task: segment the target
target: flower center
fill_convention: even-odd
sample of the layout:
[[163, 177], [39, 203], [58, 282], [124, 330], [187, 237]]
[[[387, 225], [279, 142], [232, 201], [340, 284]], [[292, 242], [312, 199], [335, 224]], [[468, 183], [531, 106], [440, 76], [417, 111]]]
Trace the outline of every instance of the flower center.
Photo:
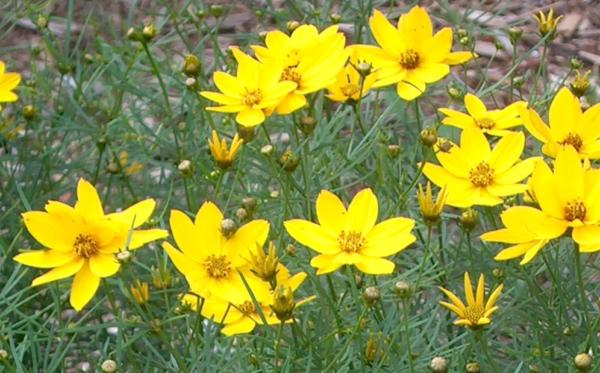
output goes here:
[[580, 135], [575, 133], [569, 132], [562, 142], [558, 143], [564, 146], [565, 145], [570, 145], [574, 147], [576, 151], [580, 152], [579, 151], [583, 144], [583, 140]]
[[488, 118], [482, 118], [477, 120], [476, 119], [476, 124], [479, 128], [484, 129], [490, 129], [494, 127], [495, 127], [496, 124], [492, 119]]
[[564, 209], [564, 216], [567, 221], [572, 221], [577, 220], [583, 221], [586, 216], [586, 208], [583, 202], [576, 200], [567, 203]]
[[414, 69], [419, 66], [420, 58], [418, 52], [413, 49], [408, 49], [405, 51], [400, 55], [399, 62], [402, 67], [409, 70]]
[[246, 301], [240, 305], [237, 306], [237, 307], [240, 311], [241, 312], [247, 315], [255, 312], [255, 308], [254, 304], [250, 301]]
[[479, 187], [486, 187], [493, 183], [494, 171], [488, 163], [484, 162], [480, 162], [480, 163], [469, 171], [469, 178], [472, 184]]
[[342, 230], [339, 235], [337, 240], [339, 244], [342, 251], [350, 253], [355, 253], [360, 251], [365, 245], [366, 241], [364, 237], [359, 232], [353, 231], [346, 232]]
[[478, 304], [471, 304], [466, 307], [464, 311], [464, 318], [468, 320], [473, 324], [477, 325], [479, 321], [483, 316], [484, 318], [485, 311], [484, 307]]
[[340, 88], [343, 95], [350, 98], [352, 97], [359, 92], [360, 89], [357, 84], [349, 83], [347, 84], [340, 87]]
[[295, 82], [299, 87], [302, 76], [297, 70], [295, 66], [290, 66], [285, 68], [281, 76], [281, 80], [284, 81], [290, 81]]
[[254, 89], [252, 90], [246, 89], [246, 93], [243, 97], [242, 102], [244, 105], [252, 107], [253, 106], [258, 104], [262, 101], [263, 95], [261, 90], [259, 89]]
[[211, 277], [215, 279], [222, 279], [226, 277], [230, 274], [231, 270], [231, 263], [225, 255], [215, 256], [217, 255], [210, 255], [205, 259], [204, 264], [205, 268], [209, 275]]
[[96, 254], [99, 250], [99, 246], [96, 240], [89, 235], [79, 234], [76, 238], [74, 243], [73, 248], [77, 255], [86, 259], [91, 257]]

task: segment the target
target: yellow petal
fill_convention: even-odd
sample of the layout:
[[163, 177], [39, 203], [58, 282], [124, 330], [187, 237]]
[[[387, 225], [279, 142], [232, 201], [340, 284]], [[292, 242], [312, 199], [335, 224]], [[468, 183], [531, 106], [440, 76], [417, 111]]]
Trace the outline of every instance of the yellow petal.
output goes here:
[[295, 219], [284, 222], [284, 225], [289, 235], [303, 245], [323, 254], [333, 254], [340, 251], [336, 236], [321, 226], [306, 220]]
[[573, 147], [569, 146], [558, 153], [554, 164], [556, 184], [557, 197], [562, 201], [569, 202], [577, 199], [582, 200], [584, 196], [584, 171], [577, 151]]
[[361, 252], [361, 254], [373, 257], [382, 257], [392, 255], [404, 249], [415, 241], [415, 237], [411, 233], [414, 226], [414, 220], [401, 217], [397, 217], [383, 221], [376, 225], [366, 236], [366, 247]]
[[316, 211], [319, 224], [323, 227], [337, 234], [342, 228], [346, 213], [346, 208], [340, 199], [334, 194], [326, 190], [322, 190], [316, 200]]
[[214, 102], [218, 103], [223, 105], [232, 106], [231, 112], [236, 112], [240, 110], [246, 106], [241, 104], [242, 102], [241, 98], [237, 98], [228, 96], [220, 93], [208, 91], [201, 91], [199, 94], [203, 97]]
[[469, 272], [465, 272], [464, 277], [464, 288], [467, 304], [471, 305], [475, 304], [475, 300], [472, 286], [470, 277], [468, 273]]
[[189, 217], [184, 213], [178, 210], [171, 210], [169, 222], [173, 237], [179, 249], [187, 256], [197, 261], [202, 261], [205, 256], [201, 252], [202, 249], [199, 245], [198, 237], [199, 235], [199, 231]]
[[424, 48], [424, 60], [428, 62], [440, 62], [446, 64], [448, 63], [444, 61], [450, 52], [452, 46], [452, 42], [453, 36], [452, 29], [448, 27], [444, 27], [435, 34], [431, 40], [429, 45]]
[[442, 62], [451, 65], [455, 65], [462, 64], [472, 59], [477, 58], [477, 55], [471, 52], [464, 51], [461, 51], [457, 52], [452, 52], [448, 54]]
[[176, 249], [168, 242], [163, 242], [162, 246], [164, 250], [165, 250], [177, 269], [183, 274], [187, 276], [192, 276], [196, 272], [200, 271], [200, 265], [192, 260]]
[[268, 236], [270, 227], [269, 222], [265, 220], [254, 220], [239, 228], [232, 237], [225, 241], [225, 251], [228, 253], [238, 253], [238, 255], [246, 256], [247, 253], [255, 250], [257, 244], [261, 247], [263, 246]]
[[104, 214], [100, 198], [96, 190], [92, 184], [83, 179], [80, 179], [77, 188], [77, 201], [75, 208], [80, 215], [94, 219], [102, 218]]
[[550, 130], [542, 120], [537, 112], [524, 106], [519, 106], [518, 110], [520, 118], [523, 121], [524, 125], [531, 134], [540, 141], [544, 143], [550, 142], [554, 142], [552, 134]]
[[496, 145], [490, 155], [489, 161], [490, 165], [494, 170], [497, 175], [506, 171], [514, 164], [518, 161], [525, 144], [525, 138], [523, 132], [516, 132], [507, 135], [501, 138]]
[[285, 115], [289, 114], [301, 108], [306, 105], [307, 101], [305, 96], [301, 94], [297, 94], [291, 93], [286, 96], [276, 107], [276, 111], [278, 114]]
[[541, 240], [537, 242], [525, 253], [525, 254], [523, 258], [520, 263], [522, 265], [529, 263], [546, 244], [549, 241], [545, 240]]
[[464, 98], [465, 107], [470, 115], [475, 118], [479, 119], [487, 117], [488, 113], [487, 109], [484, 103], [476, 96], [470, 93], [467, 93]]
[[487, 310], [491, 310], [494, 306], [501, 293], [503, 288], [503, 284], [501, 284], [496, 288], [495, 288], [485, 305], [485, 309]]
[[437, 165], [430, 163], [426, 163], [423, 169], [423, 172], [428, 179], [441, 188], [447, 185], [449, 189], [463, 189], [470, 188], [472, 184], [468, 180], [458, 177], [450, 172], [444, 168]]
[[542, 209], [545, 213], [558, 219], [564, 219], [564, 212], [563, 207], [560, 202], [555, 193], [555, 178], [547, 164], [544, 162], [537, 162], [535, 166], [531, 181], [533, 190], [537, 201]]
[[568, 88], [564, 87], [559, 90], [559, 91], [551, 103], [549, 111], [549, 116], [550, 128], [555, 139], [563, 139], [568, 133], [572, 131], [572, 123], [578, 123], [580, 120], [582, 115], [579, 100], [571, 92]]
[[456, 307], [464, 311], [465, 307], [465, 306], [463, 302], [453, 293], [446, 289], [441, 287], [439, 287], [439, 288], [451, 301]]
[[103, 278], [112, 276], [118, 271], [120, 267], [119, 263], [113, 255], [101, 254], [92, 256], [89, 260], [89, 267], [92, 272], [95, 276]]
[[424, 46], [429, 45], [433, 34], [433, 29], [430, 17], [429, 16], [424, 8], [419, 6], [415, 6], [407, 13], [401, 16], [398, 22], [398, 29], [402, 37], [408, 44], [407, 46], [418, 51], [422, 50]]
[[256, 322], [251, 318], [247, 316], [245, 316], [234, 323], [230, 323], [224, 326], [221, 330], [222, 333], [227, 336], [250, 333], [256, 326]]
[[93, 274], [87, 263], [85, 263], [76, 275], [73, 281], [70, 296], [70, 303], [76, 311], [79, 311], [92, 299], [96, 292], [100, 283], [100, 278]]
[[377, 43], [388, 54], [392, 56], [399, 56], [400, 52], [405, 46], [401, 43], [402, 39], [398, 36], [398, 31], [379, 10], [375, 9], [372, 16], [369, 19], [369, 25], [374, 38]]
[[418, 68], [414, 69], [411, 73], [416, 79], [425, 83], [433, 83], [438, 81], [442, 79], [449, 74], [450, 70], [449, 65], [445, 64], [430, 62], [420, 64]]
[[464, 318], [464, 313], [462, 309], [458, 307], [454, 304], [442, 301], [438, 302], [444, 307], [455, 313], [458, 316], [462, 318], [463, 316]]
[[476, 304], [481, 305], [483, 308], [484, 304], [484, 292], [485, 288], [484, 281], [484, 275], [480, 274], [476, 291]]
[[32, 281], [32, 286], [38, 286], [50, 282], [58, 280], [69, 277], [76, 273], [81, 269], [84, 264], [84, 259], [80, 258], [77, 258], [51, 270], [40, 276], [36, 278]]
[[133, 205], [121, 212], [107, 214], [106, 217], [111, 220], [122, 222], [128, 226], [126, 227], [137, 228], [143, 224], [149, 219], [153, 212], [156, 204], [153, 199], [147, 199], [137, 203]]
[[241, 100], [242, 88], [236, 78], [226, 73], [220, 71], [216, 71], [213, 75], [213, 80], [217, 88], [227, 96], [233, 98], [237, 99], [237, 103]]
[[354, 265], [361, 271], [368, 274], [372, 274], [376, 275], [381, 274], [391, 274], [395, 268], [395, 264], [391, 261], [383, 258], [375, 257], [361, 256], [361, 260]]
[[447, 108], [441, 108], [437, 110], [439, 111], [447, 117], [442, 120], [442, 124], [453, 126], [461, 129], [475, 127], [476, 125], [474, 119], [470, 116], [464, 113], [454, 110]]
[[593, 245], [600, 246], [600, 226], [596, 225], [583, 225], [585, 226], [574, 227], [572, 234], [574, 241], [581, 245]]
[[34, 238], [45, 247], [62, 251], [71, 251], [77, 235], [79, 227], [74, 227], [72, 222], [68, 221], [57, 215], [38, 211], [31, 211], [22, 214], [24, 223], [27, 229]]
[[536, 162], [543, 161], [542, 157], [532, 157], [519, 162], [510, 168], [505, 171], [501, 173], [496, 173], [494, 177], [494, 182], [500, 184], [512, 184], [520, 182], [532, 173], [535, 167]]
[[[403, 81], [398, 82], [396, 89], [398, 95], [403, 99], [407, 101], [411, 101], [422, 95], [426, 89], [426, 84], [422, 81], [415, 78], [410, 80], [405, 77]], [[381, 80], [378, 80], [377, 86]]]
[[352, 231], [360, 232], [365, 236], [374, 227], [378, 217], [378, 202], [376, 197], [370, 188], [366, 188], [357, 193], [352, 200], [347, 211], [345, 224], [348, 230], [354, 230]]
[[236, 117], [236, 121], [243, 126], [247, 127], [251, 127], [256, 126], [264, 122], [265, 118], [265, 114], [264, 114], [263, 110], [254, 108], [255, 109], [246, 108], [239, 112]]
[[221, 230], [221, 222], [223, 221], [224, 217], [218, 207], [212, 202], [205, 202], [197, 212], [194, 223], [199, 233], [197, 246], [202, 248], [202, 252], [208, 255], [218, 253], [223, 244], [224, 239]]
[[149, 229], [147, 230], [136, 230], [131, 233], [131, 239], [129, 243], [128, 249], [131, 250], [138, 249], [146, 244], [156, 240], [168, 237], [168, 231], [161, 229]]
[[500, 197], [504, 197], [524, 193], [527, 189], [527, 185], [521, 184], [494, 184], [487, 187], [487, 191], [492, 195]]
[[74, 256], [73, 252], [68, 252], [53, 250], [38, 250], [34, 251], [24, 252], [15, 256], [13, 259], [19, 263], [25, 265], [38, 268], [52, 268], [61, 266], [72, 260]]
[[461, 134], [461, 142], [460, 144], [461, 148], [465, 153], [470, 155], [474, 163], [481, 161], [487, 160], [491, 152], [489, 144], [484, 134], [480, 130], [476, 129], [468, 129], [463, 130]]

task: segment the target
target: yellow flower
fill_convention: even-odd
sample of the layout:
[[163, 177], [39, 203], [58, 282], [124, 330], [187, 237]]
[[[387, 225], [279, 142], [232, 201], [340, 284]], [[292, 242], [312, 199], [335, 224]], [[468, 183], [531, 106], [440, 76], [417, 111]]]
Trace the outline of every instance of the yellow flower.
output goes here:
[[493, 110], [488, 110], [483, 102], [475, 95], [467, 93], [464, 99], [464, 103], [468, 114], [448, 108], [443, 108], [437, 109], [446, 116], [441, 123], [463, 129], [470, 128], [476, 128], [488, 134], [498, 136], [503, 136], [511, 132], [507, 129], [524, 124], [519, 115], [518, 106], [527, 107], [526, 103], [522, 101], [513, 103], [503, 109]]
[[496, 256], [495, 260], [509, 260], [523, 255], [522, 264], [530, 262], [535, 256], [549, 241], [561, 237], [570, 227], [573, 240], [578, 243], [580, 252], [594, 252], [600, 250], [600, 190], [600, 170], [585, 167], [572, 146], [558, 152], [553, 173], [545, 162], [538, 162], [533, 173], [531, 183], [534, 194], [539, 205], [539, 209], [525, 206], [513, 206], [501, 215], [505, 228], [483, 234], [480, 238], [485, 241], [508, 243], [514, 245], [503, 250]]
[[266, 63], [273, 63], [283, 65], [283, 73], [280, 80], [297, 83], [296, 89], [285, 97], [283, 101], [277, 105], [276, 112], [280, 114], [288, 114], [306, 105], [305, 95], [318, 91], [334, 83], [338, 72], [344, 65], [348, 56], [344, 49], [345, 41], [344, 35], [338, 31], [338, 26], [331, 26], [319, 33], [316, 27], [312, 25], [301, 25], [295, 29], [290, 36], [278, 30], [268, 32], [265, 38], [266, 47], [254, 45], [252, 47], [260, 61]]
[[13, 91], [21, 81], [21, 75], [17, 73], [5, 73], [5, 66], [4, 62], [0, 61], [0, 102], [12, 102], [17, 101], [18, 97]]
[[138, 304], [143, 305], [147, 303], [149, 299], [149, 288], [148, 283], [144, 282], [140, 282], [139, 280], [136, 280], [135, 284], [130, 287], [130, 290], [134, 299]]
[[170, 225], [173, 236], [179, 250], [167, 242], [162, 243], [164, 248], [176, 267], [185, 277], [193, 292], [205, 298], [217, 297], [227, 302], [242, 303], [248, 295], [242, 276], [256, 293], [257, 297], [268, 293], [268, 286], [252, 273], [247, 261], [251, 250], [255, 250], [257, 243], [262, 246], [267, 238], [269, 230], [269, 223], [264, 220], [254, 220], [240, 227], [236, 230], [224, 233], [222, 227], [223, 215], [217, 206], [210, 202], [205, 202], [200, 208], [193, 221], [183, 212], [176, 210], [171, 210]]
[[230, 149], [227, 147], [227, 143], [225, 138], [220, 139], [216, 131], [214, 129], [212, 132], [212, 143], [209, 138], [208, 142], [211, 153], [215, 161], [220, 168], [225, 169], [229, 168], [232, 164], [238, 152], [241, 148], [243, 142], [236, 133], [232, 141]]
[[249, 261], [253, 273], [263, 280], [269, 282], [275, 280], [279, 263], [275, 250], [275, 246], [271, 240], [268, 247], [268, 254], [266, 254], [262, 248], [257, 244], [256, 250], [250, 252]]
[[377, 72], [371, 72], [363, 77], [358, 70], [359, 65], [367, 63], [360, 59], [357, 50], [353, 50], [349, 61], [344, 68], [338, 72], [335, 83], [331, 84], [327, 88], [330, 93], [326, 96], [333, 101], [347, 103], [353, 103], [357, 102], [366, 95], [373, 85], [377, 77]]
[[451, 52], [453, 35], [451, 28], [445, 27], [433, 36], [433, 27], [429, 16], [424, 8], [415, 5], [408, 13], [401, 15], [396, 28], [391, 24], [380, 11], [375, 10], [369, 21], [371, 31], [379, 47], [364, 45], [356, 46], [360, 51], [378, 70], [378, 78], [373, 87], [381, 87], [397, 83], [396, 89], [399, 96], [406, 100], [412, 100], [424, 93], [426, 89], [426, 84], [438, 81], [445, 77], [450, 71], [449, 66], [463, 63], [473, 58], [473, 52]]
[[316, 208], [319, 224], [299, 219], [289, 220], [284, 223], [287, 232], [296, 240], [302, 244], [316, 251], [321, 254], [311, 259], [311, 265], [317, 269], [317, 274], [324, 274], [334, 271], [344, 265], [354, 265], [361, 271], [371, 274], [389, 274], [394, 270], [395, 264], [391, 261], [383, 258], [394, 254], [402, 250], [415, 241], [415, 237], [410, 233], [415, 223], [412, 219], [401, 217], [392, 218], [376, 224], [378, 216], [378, 200], [371, 190], [367, 188], [357, 193], [347, 209], [339, 198], [329, 191], [323, 190], [319, 195], [316, 202]]
[[427, 182], [426, 188], [424, 191], [422, 186], [420, 184], [417, 193], [417, 198], [419, 205], [420, 210], [423, 217], [426, 223], [431, 224], [436, 223], [439, 219], [441, 214], [448, 195], [446, 186], [444, 186], [439, 193], [435, 202], [433, 199], [433, 196], [430, 182]]
[[442, 166], [429, 163], [425, 164], [423, 172], [433, 183], [441, 187], [448, 185], [447, 205], [463, 208], [478, 205], [492, 206], [502, 203], [502, 197], [523, 193], [528, 187], [524, 184], [518, 184], [532, 173], [535, 162], [540, 158], [530, 158], [522, 161], [518, 161], [525, 146], [525, 138], [522, 132], [508, 134], [500, 139], [492, 151], [486, 137], [481, 131], [470, 128], [462, 131], [460, 147], [453, 145], [448, 152], [437, 151], [436, 156]]
[[39, 268], [54, 268], [33, 281], [31, 286], [36, 286], [75, 275], [70, 296], [70, 303], [79, 312], [93, 297], [100, 283], [100, 279], [114, 275], [121, 267], [115, 256], [119, 251], [136, 249], [147, 243], [168, 236], [167, 231], [160, 229], [134, 230], [148, 220], [154, 209], [155, 201], [148, 199], [140, 202], [119, 213], [104, 214], [102, 205], [96, 189], [85, 180], [80, 179], [77, 188], [77, 201], [74, 207], [55, 201], [49, 201], [45, 207], [45, 211], [37, 211], [27, 212], [22, 215], [26, 227], [31, 234], [46, 250], [38, 250], [22, 253], [13, 258], [21, 264]]
[[527, 129], [533, 136], [543, 143], [542, 153], [554, 158], [559, 150], [570, 145], [584, 158], [596, 159], [600, 158], [600, 104], [597, 104], [582, 112], [579, 100], [572, 94], [568, 88], [564, 87], [557, 94], [550, 105], [549, 114], [549, 127], [544, 123], [537, 112], [532, 109], [519, 108], [520, 114]]
[[484, 297], [485, 287], [483, 274], [480, 275], [476, 291], [476, 294], [474, 294], [469, 274], [465, 271], [464, 278], [464, 288], [466, 300], [466, 305], [453, 293], [441, 287], [440, 290], [450, 299], [451, 303], [442, 301], [439, 303], [457, 315], [458, 319], [453, 323], [458, 326], [464, 326], [473, 329], [481, 328], [491, 323], [491, 316], [499, 307], [495, 305], [497, 300], [500, 295], [503, 288], [502, 284], [496, 287], [486, 302]]
[[547, 15], [541, 11], [536, 15], [532, 15], [534, 19], [538, 22], [539, 26], [539, 31], [542, 36], [550, 33], [554, 33], [558, 24], [563, 17], [564, 16], [555, 17], [554, 9], [550, 9]]
[[238, 64], [236, 77], [224, 72], [218, 71], [213, 74], [213, 80], [216, 86], [222, 93], [206, 91], [200, 92], [202, 96], [221, 105], [214, 107], [207, 107], [206, 110], [229, 113], [237, 113], [236, 120], [241, 126], [252, 127], [261, 124], [272, 111], [273, 107], [277, 106], [286, 96], [296, 88], [296, 84], [289, 81], [280, 81], [282, 69], [277, 63], [262, 64], [244, 53], [237, 48], [233, 47], [232, 52]]

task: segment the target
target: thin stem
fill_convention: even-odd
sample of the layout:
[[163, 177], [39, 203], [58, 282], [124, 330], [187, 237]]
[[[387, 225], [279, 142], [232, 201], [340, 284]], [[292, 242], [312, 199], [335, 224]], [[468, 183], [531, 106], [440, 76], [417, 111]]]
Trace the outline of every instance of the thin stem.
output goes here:
[[494, 360], [490, 354], [488, 348], [487, 338], [485, 338], [485, 333], [480, 330], [476, 332], [476, 338], [479, 342], [481, 346], [483, 352], [489, 362], [493, 372], [499, 372]]
[[364, 126], [362, 122], [362, 119], [360, 114], [359, 107], [356, 103], [355, 105], [352, 105], [354, 113], [357, 120], [357, 123], [359, 126], [363, 135], [366, 135], [366, 132]]
[[405, 331], [407, 348], [408, 356], [409, 368], [411, 373], [415, 373], [414, 367], [412, 351], [411, 332], [410, 334], [409, 320], [408, 309], [409, 307], [408, 302], [405, 298], [402, 302], [403, 304], [403, 322]]
[[593, 343], [595, 338], [595, 333], [591, 327], [590, 322], [590, 317], [588, 307], [588, 303], [583, 280], [583, 271], [581, 263], [581, 254], [578, 249], [575, 254], [576, 260], [575, 262], [578, 281], [578, 285], [583, 309], [584, 313], [584, 322], [589, 333], [587, 342], [588, 346], [591, 344], [592, 351], [593, 353], [595, 349], [596, 343]]
[[279, 352], [279, 347], [280, 349], [282, 331], [284, 324], [283, 320], [279, 325], [279, 326], [277, 334], [277, 338], [275, 347], [274, 358], [274, 366], [276, 370], [278, 366]]

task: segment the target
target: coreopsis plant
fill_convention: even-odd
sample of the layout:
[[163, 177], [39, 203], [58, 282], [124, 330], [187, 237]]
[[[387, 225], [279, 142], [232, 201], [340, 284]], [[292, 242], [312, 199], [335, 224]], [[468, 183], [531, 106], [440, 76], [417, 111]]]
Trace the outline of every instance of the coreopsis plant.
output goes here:
[[335, 82], [327, 87], [329, 93], [325, 96], [333, 101], [343, 103], [355, 103], [361, 100], [371, 89], [377, 78], [377, 71], [373, 70], [369, 63], [361, 60], [357, 50], [353, 50], [350, 55], [348, 62], [337, 74]]
[[440, 301], [440, 304], [457, 315], [458, 319], [454, 323], [454, 325], [467, 327], [471, 329], [477, 329], [485, 326], [491, 323], [491, 316], [499, 307], [495, 304], [503, 288], [502, 284], [495, 288], [486, 302], [485, 300], [485, 281], [483, 273], [479, 278], [476, 293], [474, 293], [469, 273], [465, 271], [464, 276], [464, 289], [466, 300], [466, 306], [458, 296], [441, 286], [440, 289], [449, 299], [452, 303]]
[[457, 207], [468, 207], [476, 205], [492, 206], [502, 203], [504, 197], [522, 193], [527, 189], [527, 185], [519, 183], [530, 175], [538, 158], [534, 157], [519, 161], [525, 145], [525, 137], [522, 132], [510, 133], [501, 138], [492, 150], [483, 132], [477, 129], [469, 128], [462, 131], [461, 136], [460, 146], [452, 145], [447, 152], [438, 148], [436, 156], [441, 165], [426, 163], [423, 168], [423, 173], [435, 184], [441, 187], [447, 186], [448, 192], [446, 204]]
[[279, 105], [286, 96], [296, 88], [297, 84], [288, 80], [281, 80], [283, 70], [280, 64], [275, 62], [266, 64], [260, 63], [237, 48], [231, 47], [232, 53], [238, 64], [237, 69], [237, 75], [233, 76], [225, 72], [217, 71], [213, 74], [213, 80], [216, 86], [221, 92], [201, 91], [200, 95], [221, 105], [219, 106], [207, 107], [206, 110], [227, 113], [236, 113], [236, 122], [245, 127], [254, 127], [264, 122], [267, 116], [271, 114], [274, 108]]
[[289, 36], [279, 30], [269, 31], [265, 37], [266, 46], [252, 45], [258, 59], [264, 63], [283, 65], [283, 72], [280, 80], [296, 83], [295, 89], [284, 98], [275, 108], [276, 112], [280, 114], [288, 114], [306, 105], [306, 95], [320, 90], [334, 83], [337, 75], [344, 65], [348, 57], [345, 48], [345, 36], [338, 30], [338, 26], [331, 26], [319, 33], [318, 29], [312, 25], [300, 25]]
[[312, 258], [311, 265], [317, 269], [317, 274], [325, 274], [336, 270], [344, 265], [355, 265], [360, 271], [371, 274], [387, 274], [392, 273], [395, 267], [394, 262], [384, 258], [399, 252], [415, 241], [415, 237], [411, 233], [414, 224], [414, 220], [402, 217], [391, 218], [377, 224], [379, 209], [377, 198], [371, 190], [366, 188], [356, 194], [347, 209], [339, 198], [331, 192], [324, 190], [319, 194], [316, 203], [317, 216], [319, 225], [310, 221], [298, 219], [288, 220], [284, 224], [289, 235], [302, 244], [316, 251], [319, 255]]
[[[11, 102], [16, 101], [19, 97], [12, 91], [17, 87], [21, 80], [21, 75], [18, 73], [7, 73], [5, 70], [5, 63], [2, 61], [0, 61], [0, 103]], [[0, 108], [1, 111], [1, 105]]]
[[496, 257], [497, 260], [506, 260], [523, 256], [521, 264], [529, 263], [549, 241], [560, 237], [570, 228], [573, 240], [578, 243], [580, 252], [594, 252], [600, 250], [600, 170], [587, 167], [583, 164], [574, 148], [570, 146], [557, 152], [553, 173], [545, 162], [537, 162], [532, 177], [532, 188], [539, 208], [520, 206], [512, 207], [501, 215], [505, 228], [483, 234], [480, 238], [485, 241], [506, 243], [513, 245], [501, 251]]
[[398, 95], [405, 100], [413, 100], [425, 92], [427, 84], [437, 82], [449, 74], [451, 65], [461, 64], [475, 57], [472, 52], [452, 52], [453, 32], [448, 26], [433, 35], [432, 22], [427, 12], [423, 7], [415, 6], [408, 13], [401, 15], [395, 28], [380, 11], [375, 10], [369, 20], [370, 29], [378, 46], [362, 45], [355, 46], [378, 71], [378, 76], [373, 88], [382, 87], [395, 84]]
[[172, 209], [169, 221], [173, 237], [178, 249], [168, 242], [163, 242], [163, 247], [176, 267], [185, 277], [192, 291], [204, 298], [217, 297], [226, 302], [237, 304], [242, 304], [248, 295], [242, 276], [255, 292], [255, 296], [260, 297], [268, 295], [268, 285], [259, 279], [251, 270], [248, 260], [251, 251], [256, 249], [257, 243], [262, 247], [268, 235], [269, 229], [269, 223], [265, 220], [254, 220], [238, 228], [233, 226], [233, 220], [225, 219], [222, 213], [216, 205], [211, 202], [205, 202], [198, 211], [193, 222], [184, 212]]
[[574, 148], [582, 158], [596, 159], [600, 158], [600, 104], [596, 104], [582, 112], [580, 100], [567, 88], [563, 86], [553, 99], [549, 109], [549, 126], [544, 123], [540, 116], [535, 110], [519, 106], [520, 115], [528, 131], [537, 139], [543, 143], [542, 152], [546, 155], [554, 158], [559, 150], [569, 146]]
[[243, 140], [238, 137], [240, 136], [236, 133], [229, 148], [225, 138], [219, 138], [217, 131], [213, 130], [212, 133], [212, 142], [210, 138], [208, 141], [209, 148], [214, 159], [217, 164], [220, 168], [225, 169], [229, 168], [233, 163], [237, 154], [241, 148], [243, 144]]
[[132, 250], [158, 239], [165, 238], [168, 234], [164, 229], [135, 230], [149, 219], [155, 207], [155, 200], [149, 199], [137, 203], [121, 212], [105, 214], [96, 189], [87, 181], [80, 179], [77, 186], [77, 201], [74, 207], [58, 201], [49, 201], [45, 207], [45, 211], [34, 211], [23, 213], [23, 220], [28, 232], [46, 249], [24, 252], [14, 257], [15, 261], [28, 266], [51, 270], [33, 280], [32, 286], [37, 286], [75, 275], [70, 294], [70, 304], [79, 312], [94, 296], [102, 278], [113, 276], [121, 267], [115, 255], [122, 250]]
[[498, 136], [506, 135], [513, 128], [523, 124], [518, 108], [521, 107], [526, 108], [527, 104], [522, 101], [513, 103], [501, 109], [488, 110], [483, 102], [475, 95], [467, 93], [464, 98], [464, 103], [467, 113], [462, 112], [448, 108], [441, 108], [437, 110], [446, 116], [442, 121], [443, 124], [463, 129], [470, 128], [478, 129], [487, 134]]

